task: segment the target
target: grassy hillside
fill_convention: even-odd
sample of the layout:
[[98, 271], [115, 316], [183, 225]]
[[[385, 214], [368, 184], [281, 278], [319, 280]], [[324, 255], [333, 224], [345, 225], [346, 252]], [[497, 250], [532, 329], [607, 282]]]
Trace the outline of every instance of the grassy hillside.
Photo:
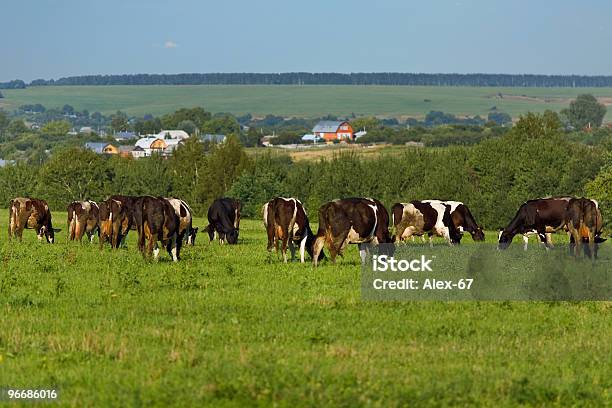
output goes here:
[[[582, 93], [591, 93], [599, 97], [606, 103], [612, 102], [612, 88], [496, 88], [448, 87], [364, 86], [203, 86], [67, 86], [33, 87], [22, 90], [3, 90], [6, 99], [0, 100], [0, 106], [11, 109], [23, 104], [40, 103], [47, 107], [60, 107], [68, 103], [79, 110], [84, 109], [109, 113], [121, 110], [133, 115], [142, 115], [146, 113], [157, 115], [173, 111], [181, 107], [202, 106], [211, 112], [251, 113], [258, 115], [272, 114], [308, 117], [320, 116], [328, 114], [341, 115], [374, 115], [400, 117], [407, 116], [419, 117], [432, 110], [438, 110], [459, 115], [486, 115], [493, 106], [515, 117], [528, 111], [559, 110], [567, 106], [571, 99]], [[609, 112], [607, 118], [612, 120]]]
[[[164, 253], [159, 263], [146, 263], [134, 249], [134, 234], [129, 237], [129, 249], [99, 251], [96, 245], [66, 244], [62, 230], [55, 245], [38, 244], [31, 229], [25, 232], [25, 243], [8, 243], [5, 235], [0, 235], [0, 328], [0, 384], [15, 387], [59, 387], [62, 404], [84, 406], [203, 405], [243, 406], [247, 404], [291, 406], [336, 405], [424, 406], [467, 405], [502, 406], [533, 405], [571, 405], [604, 406], [611, 403], [610, 362], [610, 302], [365, 302], [360, 299], [360, 270], [356, 248], [351, 246], [336, 267], [327, 263], [315, 271], [309, 264], [281, 264], [276, 256], [266, 254], [263, 229], [260, 220], [243, 220], [239, 246], [209, 245], [201, 235], [195, 248], [184, 250], [182, 263], [172, 265]], [[6, 210], [0, 211], [0, 231], [6, 231]], [[57, 213], [55, 225], [59, 227], [66, 215]], [[454, 249], [440, 245], [441, 255]], [[475, 245], [466, 237], [466, 245]]]

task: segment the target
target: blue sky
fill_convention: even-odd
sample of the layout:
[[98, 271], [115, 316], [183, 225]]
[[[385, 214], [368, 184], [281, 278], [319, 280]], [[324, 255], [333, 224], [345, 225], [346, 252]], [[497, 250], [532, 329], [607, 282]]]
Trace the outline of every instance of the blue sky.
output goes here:
[[27, 80], [89, 74], [211, 72], [279, 72], [298, 71], [321, 72], [458, 72], [568, 74], [612, 74], [612, 56], [609, 45], [612, 41], [612, 2], [601, 0], [570, 1], [566, 0], [514, 0], [346, 1], [342, 0], [274, 1], [208, 1], [186, 0], [164, 1], [106, 0], [102, 1], [72, 0], [3, 0], [0, 17], [0, 82], [17, 78]]

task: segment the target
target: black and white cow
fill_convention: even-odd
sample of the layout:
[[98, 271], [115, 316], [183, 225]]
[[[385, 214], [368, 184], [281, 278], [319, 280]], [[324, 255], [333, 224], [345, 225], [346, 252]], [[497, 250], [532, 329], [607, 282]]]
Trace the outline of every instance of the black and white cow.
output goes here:
[[300, 261], [304, 263], [306, 250], [312, 258], [312, 244], [314, 241], [314, 235], [310, 227], [308, 217], [304, 208], [301, 202], [295, 198], [291, 198], [277, 197], [266, 203], [263, 207], [263, 221], [267, 232], [268, 240], [268, 252], [274, 248], [278, 251], [278, 243], [281, 242], [281, 251], [285, 264], [287, 261], [287, 246], [290, 249], [292, 258], [295, 258], [295, 247], [299, 245], [300, 251]]
[[[571, 197], [562, 196], [564, 197], [554, 197], [530, 200], [521, 205], [517, 211], [514, 217], [510, 222], [500, 233], [498, 239], [498, 249], [506, 249], [510, 244], [514, 236], [518, 234], [523, 235], [525, 241], [528, 235], [536, 233], [542, 243], [547, 249], [552, 247], [550, 235], [546, 235], [566, 227], [565, 217]], [[526, 242], [524, 247], [526, 250]]]
[[193, 212], [188, 204], [183, 200], [175, 198], [165, 198], [171, 204], [179, 218], [179, 238], [184, 241], [189, 245], [195, 245], [195, 239], [199, 228], [193, 228]]
[[219, 198], [214, 201], [209, 208], [207, 216], [209, 224], [206, 228], [211, 242], [214, 237], [216, 231], [221, 245], [226, 241], [230, 244], [236, 244], [238, 239], [239, 231], [241, 203], [237, 200], [232, 198]]
[[450, 206], [450, 213], [452, 221], [459, 234], [459, 242], [461, 239], [463, 232], [467, 231], [472, 237], [473, 241], [484, 241], [485, 239], [483, 228], [478, 225], [470, 210], [463, 202], [455, 201], [427, 200], [422, 200], [422, 202], [439, 203]]
[[[383, 204], [379, 200], [368, 198], [347, 198], [334, 200], [321, 206], [319, 212], [319, 227], [313, 247], [313, 263], [316, 267], [322, 250], [326, 244], [331, 256], [331, 261], [335, 263], [336, 256], [341, 253], [348, 244], [358, 244], [362, 263], [364, 263], [370, 246], [380, 244], [391, 244], [392, 240], [389, 231], [389, 215]], [[392, 251], [392, 244], [389, 248]]]
[[[431, 238], [434, 235], [442, 237], [451, 245], [460, 242], [461, 238], [460, 230], [456, 227], [451, 216], [451, 210], [452, 206], [441, 201], [437, 200], [428, 200], [422, 201], [414, 200], [408, 203], [397, 203], [393, 205], [392, 210], [393, 223], [395, 227], [395, 235], [394, 239], [397, 241], [404, 241], [414, 235], [421, 236], [427, 233], [430, 237], [430, 245], [433, 245]], [[476, 225], [475, 230], [477, 234]]]

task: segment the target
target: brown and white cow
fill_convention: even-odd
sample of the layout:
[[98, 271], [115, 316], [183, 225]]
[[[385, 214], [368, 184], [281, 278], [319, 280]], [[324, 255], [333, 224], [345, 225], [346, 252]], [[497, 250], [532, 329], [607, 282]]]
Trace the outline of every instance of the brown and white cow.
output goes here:
[[278, 252], [278, 244], [281, 243], [281, 252], [283, 257], [283, 261], [287, 264], [287, 246], [290, 249], [292, 258], [295, 258], [295, 247], [299, 245], [300, 253], [300, 261], [304, 263], [306, 250], [312, 257], [312, 244], [314, 240], [314, 235], [310, 227], [308, 217], [302, 204], [297, 198], [291, 198], [277, 197], [266, 203], [263, 207], [263, 221], [267, 232], [268, 240], [268, 244], [267, 248], [270, 252], [274, 247]]
[[135, 220], [138, 233], [138, 247], [146, 259], [152, 256], [157, 260], [159, 253], [158, 242], [160, 242], [167, 251], [174, 262], [179, 262], [182, 243], [179, 239], [179, 235], [180, 221], [173, 207], [168, 200], [160, 197], [147, 197], [140, 197], [135, 204]]
[[83, 201], [74, 201], [67, 206], [68, 240], [72, 241], [76, 240], [81, 241], [84, 234], [87, 234], [89, 241], [92, 242], [95, 233], [98, 232], [99, 236], [99, 208], [96, 202], [89, 200]]
[[451, 216], [451, 210], [452, 206], [438, 200], [428, 200], [422, 201], [414, 200], [408, 203], [397, 203], [393, 205], [392, 210], [393, 223], [395, 227], [395, 241], [403, 241], [415, 235], [420, 236], [426, 234], [430, 235], [430, 245], [433, 245], [431, 238], [434, 235], [445, 238], [450, 245], [460, 242], [461, 236], [460, 230], [456, 227]]
[[39, 242], [44, 237], [48, 243], [54, 243], [54, 233], [60, 231], [60, 229], [54, 229], [52, 225], [52, 216], [48, 205], [46, 201], [38, 199], [18, 197], [10, 201], [9, 212], [9, 225], [8, 229], [9, 241], [16, 236], [21, 242], [24, 229], [35, 229]]
[[[500, 233], [498, 239], [498, 249], [506, 249], [510, 244], [514, 236], [518, 234], [523, 235], [524, 239], [535, 232], [544, 246], [548, 249], [553, 247], [550, 234], [567, 226], [565, 218], [569, 203], [572, 197], [563, 196], [561, 197], [552, 197], [530, 200], [521, 205], [517, 211], [514, 217], [510, 222]], [[524, 247], [526, 250], [526, 242]]]
[[[368, 198], [347, 198], [339, 199], [323, 204], [319, 210], [319, 228], [313, 246], [313, 262], [314, 266], [318, 265], [319, 256], [324, 246], [330, 251], [331, 261], [335, 264], [335, 259], [338, 254], [342, 255], [342, 252], [348, 244], [358, 244], [362, 263], [364, 263], [370, 246], [380, 244], [393, 244], [389, 231], [389, 215], [383, 204], [379, 200]], [[392, 245], [388, 248], [392, 250]]]
[[181, 241], [185, 240], [188, 245], [195, 245], [195, 239], [198, 229], [193, 227], [193, 212], [187, 203], [181, 199], [173, 198], [165, 198], [171, 204], [174, 209], [176, 214], [179, 218], [179, 238]]
[[585, 250], [585, 255], [589, 257], [593, 256], [597, 258], [598, 243], [605, 241], [605, 239], [601, 239], [600, 236], [603, 226], [603, 219], [597, 201], [585, 198], [574, 198], [569, 201], [565, 219], [566, 225], [571, 236], [570, 245], [570, 250], [576, 258], [580, 253], [581, 243]]
[[111, 198], [99, 204], [99, 241], [100, 249], [102, 249], [104, 242], [108, 241], [111, 245], [112, 248], [118, 248], [127, 233], [129, 229], [130, 221], [128, 210], [122, 202]]
[[214, 237], [216, 231], [221, 245], [226, 241], [230, 244], [236, 244], [238, 239], [239, 231], [241, 205], [240, 201], [232, 198], [219, 198], [212, 203], [208, 210], [207, 216], [209, 224], [206, 228], [211, 242]]
[[121, 240], [120, 244], [125, 244], [125, 241], [130, 230], [136, 230], [136, 226], [134, 217], [136, 202], [141, 198], [138, 196], [113, 195], [109, 198], [120, 202], [125, 211], [128, 218], [128, 222], [125, 226], [125, 230], [121, 230]]

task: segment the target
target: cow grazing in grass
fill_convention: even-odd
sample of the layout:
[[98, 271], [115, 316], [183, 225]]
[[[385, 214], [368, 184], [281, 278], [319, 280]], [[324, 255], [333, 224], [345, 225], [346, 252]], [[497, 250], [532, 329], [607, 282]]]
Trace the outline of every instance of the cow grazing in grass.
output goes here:
[[566, 225], [571, 236], [570, 243], [570, 250], [575, 257], [580, 254], [581, 246], [583, 246], [585, 251], [585, 256], [597, 258], [598, 243], [605, 241], [605, 239], [599, 238], [603, 227], [603, 219], [598, 204], [595, 200], [584, 198], [574, 198], [569, 201], [565, 219]]
[[295, 198], [288, 198], [278, 197], [271, 200], [263, 206], [263, 221], [267, 232], [268, 240], [268, 252], [274, 248], [278, 251], [278, 244], [281, 243], [281, 252], [283, 257], [283, 261], [287, 264], [287, 247], [289, 247], [293, 259], [295, 256], [295, 248], [297, 245], [300, 249], [300, 261], [304, 263], [306, 250], [312, 258], [312, 244], [314, 241], [314, 235], [310, 227], [308, 217], [304, 208], [301, 202]]
[[99, 241], [100, 249], [102, 249], [104, 243], [108, 241], [112, 248], [118, 248], [128, 231], [130, 223], [130, 218], [128, 210], [122, 202], [111, 198], [99, 204]]
[[38, 199], [18, 197], [10, 201], [9, 208], [9, 223], [8, 230], [9, 242], [14, 236], [21, 242], [24, 229], [34, 229], [40, 242], [44, 237], [48, 243], [54, 243], [54, 233], [61, 231], [58, 229], [54, 229], [52, 225], [52, 216], [48, 205], [46, 201]]
[[174, 209], [176, 214], [179, 218], [179, 238], [182, 242], [184, 240], [189, 245], [195, 245], [195, 239], [198, 229], [193, 227], [193, 212], [187, 203], [181, 199], [173, 198], [165, 198], [171, 204]]
[[421, 202], [437, 203], [441, 203], [450, 207], [450, 213], [453, 224], [459, 233], [458, 241], [460, 241], [464, 232], [469, 232], [474, 241], [484, 241], [485, 239], [483, 228], [478, 225], [470, 210], [464, 203], [457, 201], [426, 200], [425, 200]]
[[[340, 254], [348, 244], [358, 244], [362, 263], [365, 263], [367, 252], [372, 244], [393, 244], [389, 231], [389, 215], [383, 204], [379, 200], [368, 198], [347, 198], [331, 201], [321, 206], [319, 210], [319, 228], [313, 246], [313, 264], [317, 267], [320, 254], [325, 245], [329, 249], [332, 263], [335, 263], [336, 256]], [[388, 247], [392, 251], [392, 245]]]
[[75, 240], [82, 241], [82, 236], [86, 234], [91, 243], [93, 240], [94, 234], [99, 233], [99, 208], [96, 202], [89, 200], [83, 201], [74, 201], [68, 205], [67, 210], [68, 240], [73, 241]]
[[[431, 238], [434, 235], [445, 238], [449, 244], [459, 243], [461, 239], [461, 235], [460, 230], [456, 227], [451, 214], [451, 205], [449, 205], [437, 200], [433, 200], [421, 201], [415, 200], [408, 203], [397, 203], [393, 205], [392, 210], [393, 223], [395, 227], [395, 241], [403, 241], [415, 235], [420, 236], [427, 233], [430, 237], [430, 244], [433, 245]], [[474, 233], [479, 239], [482, 231], [475, 223], [471, 217], [470, 219], [473, 224]], [[458, 220], [462, 217], [457, 217]], [[460, 221], [465, 223], [465, 220]]]
[[214, 201], [209, 208], [207, 216], [209, 224], [206, 228], [211, 242], [214, 238], [215, 231], [217, 233], [220, 244], [222, 244], [226, 241], [230, 244], [236, 244], [238, 239], [239, 231], [241, 203], [237, 200], [232, 198], [219, 198]]
[[149, 259], [152, 255], [156, 260], [159, 254], [158, 241], [165, 248], [175, 263], [179, 260], [182, 243], [179, 238], [180, 220], [174, 208], [170, 202], [164, 198], [148, 197], [142, 197], [136, 201], [135, 208], [135, 220], [138, 233], [138, 246], [144, 257]]
[[501, 232], [498, 239], [498, 249], [506, 249], [510, 244], [514, 236], [518, 234], [525, 236], [535, 231], [543, 245], [548, 249], [552, 247], [549, 234], [565, 227], [566, 223], [565, 218], [569, 203], [572, 197], [554, 197], [531, 200], [524, 203], [517, 211], [514, 217], [510, 222]]

